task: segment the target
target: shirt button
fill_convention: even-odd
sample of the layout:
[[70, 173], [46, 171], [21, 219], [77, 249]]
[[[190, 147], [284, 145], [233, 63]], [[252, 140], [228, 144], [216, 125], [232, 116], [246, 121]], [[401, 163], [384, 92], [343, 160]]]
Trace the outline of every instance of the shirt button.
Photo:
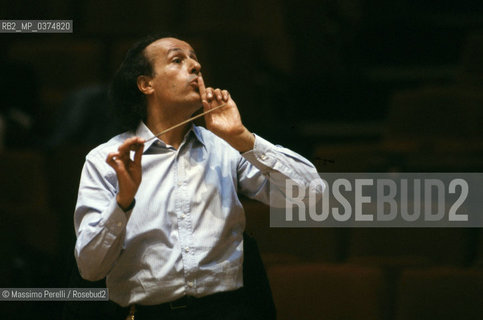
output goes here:
[[189, 253], [188, 252], [190, 251], [190, 248], [189, 247], [185, 247], [185, 252]]
[[187, 281], [187, 285], [190, 287], [193, 287], [194, 283], [190, 281], [188, 283]]
[[181, 218], [184, 219], [186, 218], [186, 215], [185, 214], [181, 214]]
[[182, 185], [182, 181], [178, 181], [177, 185], [178, 183], [178, 186], [181, 186]]
[[117, 225], [119, 227], [123, 226], [122, 225], [122, 222], [118, 222]]
[[263, 153], [260, 157], [261, 160], [266, 160], [267, 158], [268, 157], [264, 154]]

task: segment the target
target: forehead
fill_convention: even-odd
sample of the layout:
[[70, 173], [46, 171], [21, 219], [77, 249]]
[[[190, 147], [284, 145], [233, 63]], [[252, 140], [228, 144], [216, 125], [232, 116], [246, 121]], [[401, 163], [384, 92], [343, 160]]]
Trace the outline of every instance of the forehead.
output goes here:
[[187, 42], [174, 38], [163, 38], [157, 40], [146, 47], [145, 52], [147, 57], [153, 59], [169, 55], [172, 52], [182, 51], [188, 54], [194, 53], [193, 49]]

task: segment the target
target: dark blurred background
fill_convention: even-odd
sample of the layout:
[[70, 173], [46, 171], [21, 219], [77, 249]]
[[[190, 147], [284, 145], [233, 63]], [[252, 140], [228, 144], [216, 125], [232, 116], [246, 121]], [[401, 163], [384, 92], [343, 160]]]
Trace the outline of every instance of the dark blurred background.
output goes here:
[[[136, 39], [151, 32], [174, 32], [193, 45], [203, 66], [203, 74], [209, 85], [229, 89], [237, 104], [247, 127], [270, 141], [287, 146], [309, 158], [321, 172], [482, 172], [483, 164], [483, 2], [472, 1], [402, 0], [263, 1], [178, 0], [98, 1], [51, 0], [35, 2], [1, 1], [0, 19], [73, 19], [73, 34], [0, 34], [0, 269], [0, 287], [78, 287], [73, 252], [75, 237], [72, 223], [80, 172], [87, 151], [119, 132], [107, 110], [106, 87], [126, 52]], [[269, 229], [267, 207], [245, 200], [248, 229], [258, 240], [281, 319], [479, 319], [483, 313], [483, 232], [479, 229]], [[60, 319], [65, 303], [2, 303], [0, 313], [12, 319]]]

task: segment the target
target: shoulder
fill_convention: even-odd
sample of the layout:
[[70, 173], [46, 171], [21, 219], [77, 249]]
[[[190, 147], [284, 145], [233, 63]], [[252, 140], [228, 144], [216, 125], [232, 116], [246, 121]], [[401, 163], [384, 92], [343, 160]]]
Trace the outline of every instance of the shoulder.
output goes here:
[[114, 137], [93, 149], [86, 155], [81, 177], [81, 184], [90, 183], [94, 181], [106, 181], [110, 183], [110, 185], [115, 185], [117, 182], [115, 171], [105, 162], [108, 154], [117, 150], [120, 144], [126, 139], [134, 135], [132, 132], [125, 132]]
[[86, 160], [95, 162], [99, 160], [105, 161], [106, 158], [109, 153], [117, 151], [118, 147], [127, 139], [134, 136], [134, 134], [132, 131], [128, 131], [117, 135], [106, 142], [96, 147], [89, 152], [86, 157]]
[[209, 152], [224, 152], [224, 154], [235, 156], [239, 156], [240, 155], [238, 151], [232, 147], [224, 140], [213, 133], [204, 127], [196, 126], [194, 127], [195, 133], [198, 137], [205, 146]]

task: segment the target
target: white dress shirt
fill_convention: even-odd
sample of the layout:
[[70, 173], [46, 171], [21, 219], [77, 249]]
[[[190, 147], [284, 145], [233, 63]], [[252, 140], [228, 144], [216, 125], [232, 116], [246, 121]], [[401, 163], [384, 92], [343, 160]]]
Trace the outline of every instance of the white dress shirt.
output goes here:
[[280, 179], [270, 181], [270, 173], [279, 173], [283, 176], [304, 183], [307, 187], [313, 179], [320, 179], [315, 168], [308, 160], [289, 150], [272, 144], [256, 135], [254, 149], [241, 154], [223, 140], [204, 128], [193, 125], [177, 150], [157, 138], [146, 143], [142, 158], [142, 181], [135, 197], [136, 201], [134, 208], [126, 213], [116, 203], [118, 184], [116, 173], [105, 161], [108, 153], [113, 152], [128, 138], [138, 136], [147, 139], [153, 135], [144, 123], [140, 123], [135, 133], [131, 131], [119, 135], [94, 149], [87, 155], [81, 178], [74, 218], [77, 240], [75, 248], [75, 255], [81, 275], [88, 280], [98, 280], [107, 277], [110, 299], [122, 306], [134, 303], [150, 305], [172, 301], [186, 295], [198, 297], [242, 287], [243, 233], [245, 226], [245, 213], [237, 195], [241, 194], [268, 204], [270, 191], [282, 193], [284, 186]]

